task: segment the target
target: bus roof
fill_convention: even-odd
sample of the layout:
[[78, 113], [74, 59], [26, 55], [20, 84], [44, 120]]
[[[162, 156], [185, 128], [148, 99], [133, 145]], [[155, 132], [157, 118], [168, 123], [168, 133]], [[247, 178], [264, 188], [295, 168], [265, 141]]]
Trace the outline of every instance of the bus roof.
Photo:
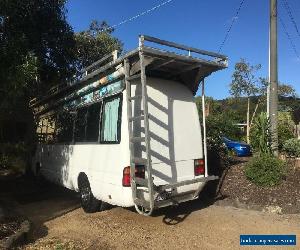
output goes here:
[[[185, 85], [195, 94], [201, 81], [212, 73], [225, 68], [228, 66], [228, 58], [223, 55], [190, 47], [183, 45], [148, 36], [141, 35], [139, 39], [140, 41], [139, 47], [117, 58], [115, 51], [105, 56], [101, 59], [83, 70], [81, 76], [73, 83], [66, 85], [58, 85], [51, 89], [49, 93], [45, 96], [40, 98], [36, 98], [30, 101], [30, 107], [34, 109], [49, 102], [57, 100], [83, 88], [95, 80], [108, 75], [115, 71], [118, 66], [123, 65], [124, 60], [128, 60], [131, 65], [130, 75], [138, 75], [140, 71], [140, 62], [139, 53], [144, 53], [144, 62], [146, 70], [146, 75], [150, 77], [154, 77], [178, 81]], [[156, 45], [160, 45], [160, 48], [151, 47], [144, 44], [146, 42], [151, 43]], [[161, 48], [163, 46], [168, 47], [169, 51]], [[186, 54], [177, 53], [184, 51]]]

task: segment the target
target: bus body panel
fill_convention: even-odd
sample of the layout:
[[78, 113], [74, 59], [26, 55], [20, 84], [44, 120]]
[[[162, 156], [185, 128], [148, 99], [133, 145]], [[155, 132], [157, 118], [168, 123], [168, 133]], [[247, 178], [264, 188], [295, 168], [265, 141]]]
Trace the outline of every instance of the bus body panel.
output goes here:
[[[194, 179], [194, 160], [203, 158], [201, 131], [197, 109], [192, 92], [185, 86], [178, 82], [153, 78], [147, 78], [147, 82], [149, 117], [150, 140], [154, 185], [161, 185]], [[126, 89], [123, 94], [121, 125], [121, 139], [119, 144], [79, 143], [66, 145], [60, 144], [38, 145], [33, 165], [34, 169], [39, 162], [41, 166], [41, 173], [49, 180], [59, 183], [68, 188], [78, 191], [78, 177], [81, 172], [87, 174], [93, 194], [96, 198], [114, 205], [126, 207], [133, 206], [131, 187], [122, 187], [123, 168], [130, 165], [130, 158], [127, 111]], [[173, 190], [177, 194], [194, 191], [202, 187], [205, 183], [198, 183], [179, 187]], [[146, 158], [145, 149], [145, 143], [135, 143], [135, 155]], [[144, 121], [134, 126], [134, 136], [144, 136]], [[140, 114], [143, 108], [142, 101], [133, 101], [133, 111], [135, 115]], [[132, 85], [132, 95], [141, 93], [141, 82]]]

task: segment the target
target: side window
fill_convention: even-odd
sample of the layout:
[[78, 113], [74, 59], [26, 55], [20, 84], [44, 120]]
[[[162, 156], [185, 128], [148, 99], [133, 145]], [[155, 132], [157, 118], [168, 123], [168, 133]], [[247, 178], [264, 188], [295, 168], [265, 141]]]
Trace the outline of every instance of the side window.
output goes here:
[[100, 113], [101, 105], [101, 103], [95, 103], [91, 105], [90, 106], [81, 108], [77, 110], [77, 115], [75, 123], [75, 127], [74, 136], [75, 142], [98, 142]]
[[68, 143], [72, 142], [73, 134], [73, 128], [75, 115], [74, 112], [68, 111], [62, 111], [57, 115], [56, 134], [56, 138], [58, 143]]
[[88, 107], [87, 121], [86, 134], [86, 141], [91, 142], [96, 142], [98, 141], [99, 129], [99, 123], [100, 115], [101, 103], [96, 103]]
[[116, 143], [120, 142], [120, 136], [121, 114], [121, 98], [120, 96], [113, 99], [111, 99], [104, 101], [103, 108], [102, 118], [101, 123], [101, 129], [100, 142], [105, 143]]
[[75, 123], [75, 127], [74, 136], [75, 142], [83, 142], [85, 141], [86, 133], [87, 112], [88, 109], [85, 107], [77, 110], [77, 114]]

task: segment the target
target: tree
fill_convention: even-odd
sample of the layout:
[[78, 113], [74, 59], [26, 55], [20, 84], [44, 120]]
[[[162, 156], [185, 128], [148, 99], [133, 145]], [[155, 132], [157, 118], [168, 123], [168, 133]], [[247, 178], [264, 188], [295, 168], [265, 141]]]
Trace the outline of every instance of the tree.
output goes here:
[[[16, 126], [21, 121], [26, 123], [27, 131], [34, 130], [32, 115], [28, 107], [28, 102], [30, 98], [43, 94], [53, 86], [62, 83], [66, 83], [69, 78], [74, 74], [75, 53], [75, 43], [73, 30], [66, 20], [65, 0], [0, 0], [0, 129], [0, 134], [7, 134], [7, 131], [11, 131], [11, 127]], [[26, 141], [32, 140], [27, 132]], [[12, 138], [12, 135], [6, 136], [6, 138]], [[0, 139], [7, 140], [0, 137]]]
[[261, 65], [259, 64], [254, 66], [249, 64], [245, 59], [241, 59], [241, 61], [236, 63], [235, 66], [235, 70], [233, 73], [232, 77], [232, 81], [230, 85], [230, 94], [236, 97], [243, 97], [241, 96], [247, 97], [247, 143], [249, 143], [250, 125], [250, 100], [251, 96], [254, 96], [258, 94], [260, 89], [258, 85], [260, 81], [259, 80], [255, 74], [261, 67]]
[[0, 26], [0, 78], [2, 94], [9, 100], [15, 99], [20, 95], [25, 94], [30, 97], [43, 93], [52, 86], [65, 81], [73, 74], [72, 65], [75, 59], [74, 53], [75, 43], [71, 26], [67, 23], [66, 19], [65, 0], [0, 0], [0, 15], [1, 19]]
[[120, 40], [112, 36], [114, 30], [104, 21], [100, 22], [93, 20], [90, 25], [89, 29], [75, 34], [76, 48], [76, 54], [77, 62], [76, 67], [78, 72], [83, 68], [88, 66], [100, 59], [105, 55], [115, 50], [122, 51], [123, 45]]
[[[278, 95], [282, 97], [291, 97], [295, 98], [297, 96], [295, 88], [292, 85], [279, 82], [278, 87]], [[267, 78], [260, 78], [261, 85], [260, 88], [260, 93], [262, 96], [266, 96], [268, 87], [269, 86], [269, 82]]]

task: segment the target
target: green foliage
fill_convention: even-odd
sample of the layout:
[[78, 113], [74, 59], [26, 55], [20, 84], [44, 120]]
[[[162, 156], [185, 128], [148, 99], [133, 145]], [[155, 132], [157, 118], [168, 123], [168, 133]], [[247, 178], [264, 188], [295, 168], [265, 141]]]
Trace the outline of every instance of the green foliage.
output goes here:
[[255, 120], [250, 132], [250, 138], [252, 149], [253, 149], [258, 152], [259, 152], [260, 155], [270, 155], [272, 152], [270, 145], [271, 145], [270, 124], [270, 122], [267, 116], [267, 114], [262, 112]]
[[213, 115], [208, 116], [206, 121], [207, 133], [207, 144], [209, 155], [209, 162], [213, 165], [212, 169], [216, 168], [221, 165], [227, 167], [230, 161], [230, 156], [227, 147], [224, 145], [223, 138], [225, 136], [232, 139], [240, 140], [241, 136], [241, 131], [238, 127], [234, 125], [233, 121], [223, 114]]
[[88, 30], [80, 32], [75, 34], [76, 46], [77, 70], [79, 70], [90, 65], [96, 61], [100, 59], [105, 55], [115, 50], [122, 51], [122, 44], [119, 39], [112, 36], [113, 29], [109, 27], [109, 25], [105, 22], [99, 23], [94, 20], [91, 24]]
[[296, 91], [292, 85], [288, 84], [279, 83], [278, 88], [278, 95], [284, 97], [291, 97], [295, 98], [297, 96]]
[[290, 112], [278, 112], [278, 146], [279, 150], [282, 150], [283, 146], [284, 142], [292, 138], [294, 138], [294, 134], [293, 132], [295, 123], [293, 121]]
[[279, 184], [285, 175], [286, 173], [286, 166], [284, 162], [273, 156], [269, 155], [262, 155], [258, 157], [255, 157], [248, 162], [246, 166], [245, 173], [246, 177], [250, 180], [257, 185], [262, 186], [274, 186]]
[[283, 145], [283, 151], [290, 157], [300, 157], [300, 140], [295, 138], [294, 138], [286, 141]]
[[2, 22], [0, 22], [0, 30], [1, 34], [0, 39], [0, 77], [2, 95], [8, 103], [13, 98], [18, 98], [17, 92], [20, 95], [25, 94], [31, 96], [48, 89], [52, 86], [64, 81], [72, 75], [72, 65], [75, 59], [74, 55], [75, 43], [71, 26], [66, 22], [66, 11], [64, 7], [65, 1], [59, 0], [42, 0], [38, 1], [32, 0], [0, 0], [0, 17], [2, 17]]
[[28, 149], [23, 143], [15, 144], [6, 143], [0, 145], [0, 169], [11, 169], [15, 171], [16, 172], [25, 172], [27, 161], [28, 153]]
[[207, 135], [214, 143], [214, 141], [218, 144], [223, 141], [222, 138], [224, 136], [234, 140], [240, 140], [242, 135], [241, 131], [238, 127], [234, 125], [234, 121], [230, 120], [225, 114], [220, 114], [218, 115], [212, 115], [208, 116], [206, 122], [207, 131]]
[[[225, 113], [221, 111], [224, 105], [210, 97], [206, 98], [206, 106], [209, 106], [209, 114], [206, 118], [207, 136], [211, 139], [212, 143], [214, 141], [218, 144], [222, 143], [222, 137], [225, 136], [232, 139], [236, 140], [240, 140], [242, 137], [242, 133], [240, 129], [234, 124], [239, 122], [239, 121], [234, 111], [227, 110]], [[196, 103], [198, 110], [200, 119], [202, 124], [202, 101], [200, 97], [196, 97]]]
[[261, 65], [254, 65], [254, 66], [247, 63], [245, 59], [241, 59], [241, 61], [236, 63], [235, 66], [235, 70], [233, 73], [232, 77], [232, 81], [230, 85], [230, 94], [236, 97], [246, 96], [249, 97], [253, 95], [256, 95], [259, 91], [258, 83], [259, 81], [255, 74], [261, 67]]
[[[295, 88], [291, 85], [290, 84], [280, 83], [279, 81], [278, 88], [278, 93], [279, 97], [290, 97], [294, 98], [297, 96]], [[267, 94], [267, 90], [269, 85], [269, 82], [267, 78], [260, 77], [260, 91], [261, 95], [265, 95]]]

